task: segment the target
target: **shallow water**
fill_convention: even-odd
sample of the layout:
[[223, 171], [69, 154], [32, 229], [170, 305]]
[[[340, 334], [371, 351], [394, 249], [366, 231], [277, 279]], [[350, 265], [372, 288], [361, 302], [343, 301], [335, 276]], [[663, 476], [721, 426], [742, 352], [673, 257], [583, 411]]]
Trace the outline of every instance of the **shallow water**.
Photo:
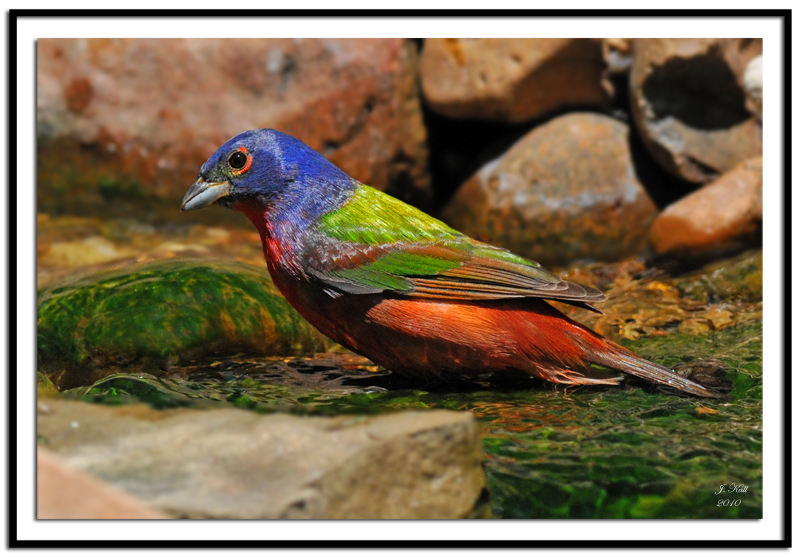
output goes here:
[[[634, 259], [612, 264], [578, 266], [560, 271], [571, 279], [595, 285], [610, 295], [600, 315], [562, 305], [560, 309], [648, 359], [674, 367], [728, 393], [725, 399], [709, 400], [678, 395], [635, 379], [627, 379], [621, 388], [582, 387], [565, 390], [535, 379], [526, 380], [491, 377], [479, 383], [424, 384], [404, 379], [344, 350], [303, 358], [256, 358], [234, 355], [226, 359], [199, 360], [164, 370], [157, 367], [112, 375], [93, 384], [69, 390], [64, 395], [99, 403], [118, 404], [144, 401], [160, 409], [186, 405], [198, 411], [226, 403], [255, 411], [307, 414], [373, 413], [412, 408], [442, 408], [471, 412], [483, 423], [487, 474], [494, 518], [608, 518], [629, 517], [760, 518], [762, 510], [762, 398], [761, 253], [753, 252], [679, 276], [664, 274]], [[260, 247], [250, 233], [193, 227], [191, 231], [142, 228], [134, 223], [112, 224], [86, 219], [67, 222], [45, 219], [40, 231], [40, 288], [74, 272], [98, 269], [111, 262], [175, 256], [226, 257], [255, 262], [260, 260]], [[740, 492], [718, 494], [721, 485], [737, 485]]]
[[[173, 370], [170, 376], [118, 375], [104, 379], [91, 388], [74, 389], [69, 393], [94, 402], [117, 403], [145, 401], [160, 408], [190, 405], [199, 409], [224, 403], [263, 412], [281, 411], [304, 414], [374, 413], [393, 410], [442, 408], [472, 412], [483, 424], [493, 516], [509, 518], [545, 518], [686, 517], [690, 518], [761, 517], [761, 390], [758, 375], [760, 341], [747, 342], [743, 351], [741, 341], [757, 338], [760, 327], [745, 326], [701, 339], [709, 353], [734, 370], [724, 374], [735, 386], [728, 399], [710, 401], [651, 391], [641, 385], [618, 389], [581, 388], [567, 393], [539, 381], [491, 382], [484, 385], [460, 385], [415, 386], [359, 359], [334, 353], [310, 358], [215, 362], [192, 369]], [[737, 507], [721, 506], [727, 497], [714, 495], [722, 484], [748, 485], [748, 492], [726, 499], [739, 502]], [[648, 349], [643, 343], [631, 343], [634, 348]]]

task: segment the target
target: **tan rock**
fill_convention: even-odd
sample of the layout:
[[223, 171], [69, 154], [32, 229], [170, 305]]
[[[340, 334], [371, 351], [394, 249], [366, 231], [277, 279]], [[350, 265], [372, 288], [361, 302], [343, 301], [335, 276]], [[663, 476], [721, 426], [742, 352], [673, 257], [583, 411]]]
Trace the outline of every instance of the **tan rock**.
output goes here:
[[761, 243], [762, 205], [762, 158], [758, 157], [743, 163], [710, 184], [669, 206], [661, 213], [653, 224], [649, 237], [656, 253], [661, 256], [693, 259], [697, 258], [704, 259], [741, 250]]
[[64, 463], [62, 459], [42, 447], [37, 448], [37, 519], [163, 519], [169, 517], [157, 511], [127, 492], [121, 490]]
[[605, 106], [610, 98], [602, 86], [602, 75], [605, 68], [601, 42], [590, 39], [426, 39], [420, 63], [422, 89], [427, 102], [436, 113], [455, 118], [476, 118], [512, 122], [520, 122], [543, 116], [556, 110], [577, 106]]
[[695, 183], [708, 183], [747, 159], [761, 154], [761, 124], [747, 109], [743, 80], [744, 69], [749, 61], [760, 53], [761, 41], [750, 39], [636, 39], [634, 43], [634, 53], [631, 71], [631, 104], [635, 124], [652, 156], [668, 171], [676, 176]]
[[112, 407], [48, 399], [49, 413], [38, 415], [38, 435], [71, 466], [97, 476], [173, 516], [193, 518], [454, 518], [469, 517], [485, 485], [479, 429], [471, 414], [446, 411], [405, 412], [373, 417], [349, 416], [334, 418], [299, 417], [282, 414], [264, 415], [233, 409], [158, 412], [142, 406]]
[[606, 116], [584, 113], [574, 113], [556, 119], [531, 131], [502, 156], [484, 167], [463, 185], [443, 211], [442, 218], [456, 228], [473, 237], [506, 247], [519, 254], [546, 264], [562, 263], [581, 258], [616, 260], [642, 249], [656, 208], [636, 175], [629, 147], [627, 125]]
[[276, 128], [302, 139], [360, 181], [424, 206], [430, 197], [426, 139], [416, 82], [418, 52], [410, 41], [397, 39], [41, 39], [37, 51], [38, 199], [40, 211], [130, 216], [130, 207], [174, 215], [187, 185], [195, 178], [199, 167], [223, 142], [242, 131], [262, 127]]

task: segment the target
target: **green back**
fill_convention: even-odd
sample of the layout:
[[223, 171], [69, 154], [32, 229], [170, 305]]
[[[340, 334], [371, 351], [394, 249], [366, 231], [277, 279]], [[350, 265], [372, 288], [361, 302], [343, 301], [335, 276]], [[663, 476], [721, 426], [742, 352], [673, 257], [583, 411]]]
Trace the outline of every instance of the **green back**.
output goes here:
[[325, 252], [309, 258], [317, 265], [309, 272], [337, 289], [352, 293], [371, 293], [390, 291], [421, 297], [471, 299], [494, 299], [510, 297], [545, 297], [556, 299], [599, 301], [605, 297], [596, 290], [566, 282], [543, 268], [539, 264], [516, 255], [507, 250], [476, 241], [451, 228], [444, 223], [403, 202], [370, 187], [361, 185], [345, 205], [321, 218], [316, 227], [316, 232], [324, 237]]

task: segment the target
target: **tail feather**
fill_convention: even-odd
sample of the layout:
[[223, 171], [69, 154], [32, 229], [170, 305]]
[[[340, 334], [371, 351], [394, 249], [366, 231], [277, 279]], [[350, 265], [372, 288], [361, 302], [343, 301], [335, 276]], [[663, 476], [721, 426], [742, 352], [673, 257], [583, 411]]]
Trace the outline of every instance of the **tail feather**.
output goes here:
[[666, 367], [649, 361], [609, 341], [606, 341], [612, 350], [597, 353], [598, 359], [594, 363], [631, 374], [638, 377], [683, 391], [701, 397], [720, 398], [721, 395], [701, 385], [678, 374]]
[[[527, 305], [531, 310], [520, 319], [524, 324], [523, 333], [513, 335], [517, 338], [525, 338], [525, 332], [532, 330], [531, 340], [526, 346], [529, 359], [534, 362], [549, 361], [551, 366], [538, 366], [536, 374], [553, 382], [573, 384], [599, 383], [612, 384], [609, 377], [596, 374], [588, 365], [593, 364], [612, 370], [626, 373], [701, 397], [720, 398], [719, 394], [660, 365], [644, 359], [565, 315], [544, 301], [537, 301], [535, 306], [530, 300]], [[507, 319], [502, 325], [507, 326]]]

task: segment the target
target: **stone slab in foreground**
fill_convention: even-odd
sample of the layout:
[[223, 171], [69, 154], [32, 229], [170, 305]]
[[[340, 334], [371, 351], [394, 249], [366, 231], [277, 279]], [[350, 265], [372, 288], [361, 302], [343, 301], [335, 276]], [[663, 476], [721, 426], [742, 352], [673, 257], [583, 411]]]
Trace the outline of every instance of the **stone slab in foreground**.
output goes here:
[[109, 482], [174, 517], [246, 519], [251, 518], [458, 518], [470, 516], [486, 483], [482, 467], [483, 454], [478, 425], [470, 414], [446, 411], [408, 412], [379, 416], [299, 417], [283, 414], [263, 415], [236, 409], [155, 411], [140, 405], [110, 407], [71, 401], [47, 400], [48, 412], [38, 416], [38, 436], [71, 466]]

